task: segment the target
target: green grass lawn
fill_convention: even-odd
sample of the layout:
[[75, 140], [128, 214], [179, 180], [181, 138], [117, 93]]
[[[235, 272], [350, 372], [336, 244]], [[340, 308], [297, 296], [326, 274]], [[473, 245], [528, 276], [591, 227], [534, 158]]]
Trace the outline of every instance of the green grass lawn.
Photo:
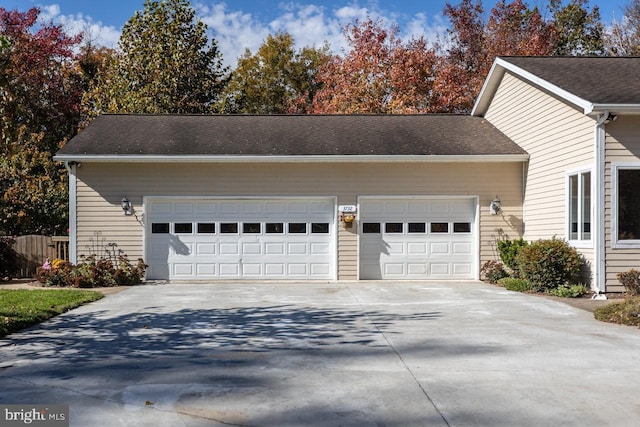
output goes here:
[[67, 290], [6, 290], [0, 290], [0, 337], [36, 324], [86, 303], [98, 300], [104, 296], [100, 293], [93, 291]]

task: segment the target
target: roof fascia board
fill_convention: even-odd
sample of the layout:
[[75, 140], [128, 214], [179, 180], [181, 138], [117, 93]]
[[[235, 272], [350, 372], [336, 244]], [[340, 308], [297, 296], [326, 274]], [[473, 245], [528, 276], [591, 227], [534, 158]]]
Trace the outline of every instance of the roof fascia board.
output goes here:
[[[497, 82], [499, 82], [504, 74], [504, 68], [498, 66], [499, 57], [494, 62], [478, 96], [471, 112], [471, 116], [482, 115], [485, 113], [490, 101], [485, 99], [485, 92], [491, 91], [486, 96], [492, 97], [497, 89]], [[478, 113], [479, 109], [483, 110], [479, 113]], [[495, 79], [496, 83], [493, 83]]]
[[171, 162], [194, 163], [368, 163], [386, 163], [409, 162], [439, 163], [464, 162], [523, 162], [529, 159], [529, 154], [489, 155], [392, 155], [387, 156], [381, 155], [365, 155], [341, 156], [337, 155], [277, 156], [223, 155], [219, 156], [207, 155], [81, 155], [62, 155], [53, 156], [55, 161], [70, 162], [101, 162], [106, 163], [110, 162], [151, 163], [167, 163]]
[[[493, 73], [504, 72], [505, 69], [513, 73], [547, 91], [575, 105], [583, 110], [584, 114], [590, 114], [594, 109], [594, 105], [590, 102], [579, 97], [511, 63], [501, 58], [496, 58], [485, 84], [489, 82]], [[484, 87], [472, 111], [472, 115], [480, 115], [485, 112], [488, 105], [483, 107], [483, 112], [477, 112], [475, 109], [482, 105], [480, 99], [484, 95], [485, 87]], [[489, 88], [493, 92], [497, 91], [497, 84]], [[501, 68], [503, 70], [496, 71]]]
[[593, 104], [591, 114], [601, 114], [605, 112], [609, 112], [613, 114], [640, 114], [640, 104]]

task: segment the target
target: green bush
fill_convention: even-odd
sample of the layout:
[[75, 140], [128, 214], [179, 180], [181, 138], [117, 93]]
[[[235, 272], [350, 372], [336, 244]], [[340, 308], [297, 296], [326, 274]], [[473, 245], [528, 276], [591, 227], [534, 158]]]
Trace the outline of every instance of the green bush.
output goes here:
[[520, 249], [528, 245], [528, 242], [522, 238], [511, 240], [506, 239], [504, 240], [498, 240], [497, 245], [501, 260], [509, 269], [516, 274], [519, 274], [519, 270], [517, 262], [517, 255]]
[[5, 237], [0, 237], [0, 280], [6, 277], [11, 278], [17, 271], [17, 255], [13, 248], [13, 244], [15, 244], [15, 240], [11, 238]]
[[481, 273], [485, 278], [488, 281], [493, 284], [495, 284], [501, 279], [509, 276], [509, 273], [504, 269], [504, 265], [500, 262], [493, 260], [491, 260], [484, 263], [481, 269]]
[[575, 249], [565, 241], [554, 237], [553, 239], [541, 239], [521, 248], [517, 253], [516, 260], [522, 278], [526, 279], [531, 283], [533, 290], [547, 292], [552, 289], [571, 284], [577, 277], [583, 262], [582, 258]]
[[624, 286], [628, 294], [634, 296], [640, 294], [640, 271], [634, 269], [630, 269], [630, 270], [623, 272], [618, 273], [616, 277], [620, 283]]
[[621, 324], [635, 326], [640, 326], [640, 297], [633, 297], [619, 303], [614, 303], [599, 307], [594, 310], [594, 317], [598, 320], [611, 323]]
[[508, 290], [520, 292], [526, 292], [532, 289], [530, 282], [524, 279], [508, 277], [506, 277], [499, 280], [498, 284]]
[[588, 294], [590, 290], [586, 285], [582, 284], [576, 284], [578, 285], [565, 286], [561, 286], [555, 289], [550, 290], [550, 294], [558, 297], [567, 298], [577, 298], [582, 296]]

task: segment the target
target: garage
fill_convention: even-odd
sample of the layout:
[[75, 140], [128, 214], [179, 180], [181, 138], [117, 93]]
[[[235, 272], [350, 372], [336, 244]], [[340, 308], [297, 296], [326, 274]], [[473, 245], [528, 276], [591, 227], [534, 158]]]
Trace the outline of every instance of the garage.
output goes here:
[[477, 198], [466, 197], [360, 197], [359, 202], [360, 219], [359, 224], [359, 279], [474, 279], [477, 269], [478, 249]]
[[336, 279], [336, 198], [201, 198], [197, 199], [162, 197], [147, 197], [144, 202], [145, 220], [145, 258], [149, 266], [147, 277], [151, 279], [198, 279]]

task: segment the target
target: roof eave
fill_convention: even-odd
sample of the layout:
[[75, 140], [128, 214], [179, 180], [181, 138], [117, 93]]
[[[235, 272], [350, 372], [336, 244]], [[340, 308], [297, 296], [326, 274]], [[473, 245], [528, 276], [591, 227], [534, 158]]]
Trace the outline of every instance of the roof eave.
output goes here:
[[640, 114], [640, 104], [592, 104], [590, 111], [586, 114], [598, 115], [596, 114], [602, 114], [606, 112], [613, 114], [624, 114], [633, 115]]
[[483, 116], [486, 112], [493, 97], [506, 70], [511, 72], [520, 77], [572, 104], [583, 110], [584, 114], [590, 114], [593, 110], [593, 104], [523, 69], [501, 58], [496, 58], [483, 87], [477, 99], [471, 114], [474, 116]]
[[61, 154], [54, 156], [54, 160], [64, 162], [130, 163], [172, 163], [176, 162], [187, 163], [389, 163], [406, 162], [444, 163], [461, 162], [469, 163], [476, 162], [526, 162], [530, 155], [526, 154], [500, 154], [478, 155], [314, 155], [280, 156], [236, 155], [121, 155]]

